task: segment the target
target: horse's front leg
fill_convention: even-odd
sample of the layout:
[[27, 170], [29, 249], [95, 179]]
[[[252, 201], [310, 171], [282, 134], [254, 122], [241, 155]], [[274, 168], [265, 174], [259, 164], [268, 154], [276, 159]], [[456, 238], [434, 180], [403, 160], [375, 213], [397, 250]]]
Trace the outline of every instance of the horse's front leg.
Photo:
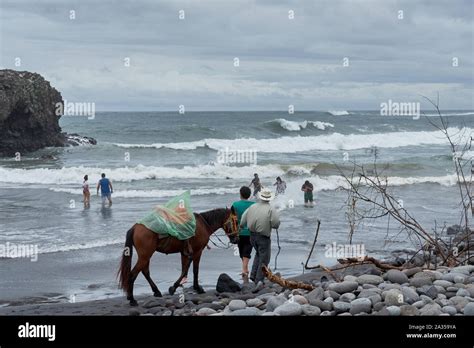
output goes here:
[[202, 253], [202, 249], [200, 251], [195, 253], [193, 256], [193, 289], [199, 293], [200, 294], [205, 293], [205, 290], [199, 284], [198, 275], [199, 277], [199, 265]]
[[169, 288], [169, 294], [172, 295], [174, 294], [176, 290], [181, 284], [182, 279], [187, 276], [189, 268], [193, 259], [193, 255], [191, 254], [186, 255], [184, 252], [181, 252], [181, 256], [182, 270], [181, 274], [177, 281]]

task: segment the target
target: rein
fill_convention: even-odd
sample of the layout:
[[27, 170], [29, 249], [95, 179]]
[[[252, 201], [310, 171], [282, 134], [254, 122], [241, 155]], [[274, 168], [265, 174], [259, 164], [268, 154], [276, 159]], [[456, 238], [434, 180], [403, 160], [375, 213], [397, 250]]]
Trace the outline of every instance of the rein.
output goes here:
[[[215, 231], [213, 232], [211, 227], [207, 220], [199, 213], [197, 213], [202, 219], [210, 232], [209, 235], [209, 240], [212, 244], [218, 248], [224, 249], [228, 249], [231, 247], [228, 242], [227, 244], [222, 241], [217, 234], [214, 234]], [[233, 223], [231, 215], [230, 213], [229, 215], [222, 225], [221, 229], [222, 227], [225, 231], [224, 227], [229, 223], [233, 224]], [[223, 246], [220, 246], [215, 243], [211, 238], [213, 234]], [[228, 236], [238, 235], [239, 231], [237, 229], [237, 231], [226, 234]]]

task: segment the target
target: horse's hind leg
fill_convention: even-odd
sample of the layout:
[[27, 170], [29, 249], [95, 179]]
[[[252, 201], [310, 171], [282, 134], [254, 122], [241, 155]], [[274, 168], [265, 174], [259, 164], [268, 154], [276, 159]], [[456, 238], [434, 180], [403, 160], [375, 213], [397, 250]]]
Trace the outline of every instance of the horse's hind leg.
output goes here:
[[155, 297], [162, 297], [162, 295], [156, 284], [155, 284], [151, 278], [149, 269], [150, 263], [151, 262], [148, 262], [142, 272], [144, 276], [148, 282], [153, 292]]
[[188, 271], [192, 261], [193, 261], [192, 254], [186, 255], [182, 252], [181, 255], [182, 267], [182, 271], [180, 276], [176, 282], [169, 289], [169, 294], [172, 295], [174, 294], [176, 290], [180, 285], [181, 281], [188, 273]]
[[130, 305], [135, 306], [139, 305], [135, 299], [134, 300], [133, 291], [134, 283], [138, 275], [144, 268], [149, 261], [147, 261], [142, 257], [139, 256], [137, 262], [133, 268], [131, 272], [130, 278], [129, 281], [129, 290], [127, 298], [130, 302]]
[[199, 284], [198, 276], [199, 274], [199, 269], [200, 259], [202, 254], [202, 250], [200, 251], [195, 253], [193, 257], [193, 289], [198, 292], [197, 293], [201, 294], [205, 292], [205, 290]]

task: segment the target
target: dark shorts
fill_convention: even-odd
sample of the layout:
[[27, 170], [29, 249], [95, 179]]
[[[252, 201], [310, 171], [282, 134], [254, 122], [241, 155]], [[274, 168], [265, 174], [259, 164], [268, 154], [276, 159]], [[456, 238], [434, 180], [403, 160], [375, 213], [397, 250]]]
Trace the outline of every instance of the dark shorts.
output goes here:
[[313, 193], [311, 192], [305, 192], [304, 195], [304, 199], [305, 203], [309, 202], [313, 202]]
[[252, 246], [250, 242], [250, 236], [239, 236], [238, 246], [240, 259], [241, 258], [245, 257], [250, 259], [251, 258]]

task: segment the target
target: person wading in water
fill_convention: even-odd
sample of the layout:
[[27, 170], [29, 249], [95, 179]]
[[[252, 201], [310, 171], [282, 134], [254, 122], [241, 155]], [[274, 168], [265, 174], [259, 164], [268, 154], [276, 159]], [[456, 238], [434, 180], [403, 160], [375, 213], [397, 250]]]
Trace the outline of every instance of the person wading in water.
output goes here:
[[257, 173], [256, 174], [255, 172], [254, 177], [249, 186], [251, 187], [253, 184], [254, 189], [253, 194], [254, 197], [257, 197], [257, 194], [261, 191], [262, 187], [260, 180]]
[[301, 189], [304, 193], [304, 202], [306, 207], [312, 207], [314, 203], [313, 200], [313, 191], [314, 189], [312, 184], [307, 180], [306, 180]]
[[105, 173], [102, 173], [101, 176], [102, 177], [99, 181], [97, 187], [97, 196], [99, 193], [99, 187], [101, 191], [102, 203], [102, 204], [106, 204], [105, 203], [106, 198], [109, 202], [109, 205], [113, 205], [112, 204], [111, 194], [113, 193], [113, 189], [112, 184], [108, 178], [107, 179]]

